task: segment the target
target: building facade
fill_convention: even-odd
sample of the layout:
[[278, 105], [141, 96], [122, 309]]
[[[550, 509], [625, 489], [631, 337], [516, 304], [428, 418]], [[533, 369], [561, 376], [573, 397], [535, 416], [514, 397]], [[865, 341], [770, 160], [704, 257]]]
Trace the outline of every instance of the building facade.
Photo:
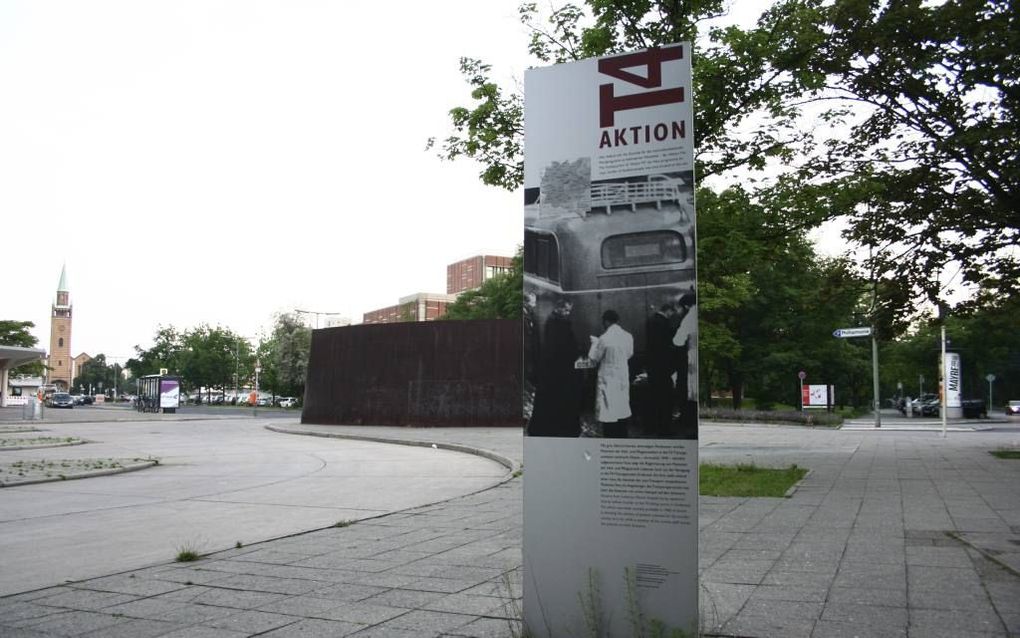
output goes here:
[[426, 293], [422, 292], [407, 296], [400, 299], [397, 305], [379, 309], [364, 313], [363, 318], [363, 324], [394, 323], [409, 321], [430, 321], [440, 318], [445, 314], [447, 306], [456, 300], [456, 295], [451, 295], [436, 293]]
[[72, 318], [72, 306], [69, 300], [69, 293], [66, 275], [66, 265], [62, 269], [56, 293], [56, 301], [51, 308], [51, 325], [50, 344], [47, 365], [49, 369], [47, 376], [47, 383], [55, 385], [60, 391], [66, 391], [71, 387], [73, 370], [73, 360], [71, 356]]
[[72, 381], [82, 374], [84, 366], [94, 358], [83, 352], [72, 359], [72, 373], [71, 375]]
[[480, 287], [485, 281], [497, 275], [509, 272], [512, 266], [512, 258], [503, 256], [479, 255], [447, 265], [447, 294], [456, 294]]
[[447, 306], [455, 301], [460, 293], [480, 287], [487, 280], [499, 274], [507, 272], [511, 269], [513, 259], [508, 257], [485, 255], [479, 255], [447, 265], [447, 294], [421, 292], [401, 298], [399, 304], [363, 313], [363, 324], [393, 323], [409, 321], [430, 321], [441, 318], [446, 312]]

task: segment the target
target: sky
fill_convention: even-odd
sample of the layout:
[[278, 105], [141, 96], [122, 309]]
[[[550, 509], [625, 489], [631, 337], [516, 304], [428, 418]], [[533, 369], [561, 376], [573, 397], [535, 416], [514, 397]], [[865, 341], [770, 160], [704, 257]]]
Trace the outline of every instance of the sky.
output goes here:
[[[440, 161], [425, 141], [449, 134], [448, 109], [469, 103], [469, 89], [457, 69], [460, 56], [477, 57], [493, 65], [494, 77], [505, 86], [519, 84], [528, 65], [527, 34], [517, 17], [518, 0], [443, 0], [427, 3], [398, 0], [381, 12], [375, 4], [329, 0], [151, 0], [0, 0], [0, 244], [4, 249], [5, 273], [0, 318], [33, 321], [40, 348], [48, 348], [50, 308], [64, 264], [74, 311], [72, 349], [121, 362], [150, 345], [158, 327], [224, 326], [254, 342], [271, 331], [275, 314], [296, 309], [335, 313], [359, 323], [363, 314], [416, 292], [445, 292], [446, 264], [477, 254], [512, 255], [522, 238], [522, 196], [480, 184], [477, 163]], [[768, 0], [738, 0], [730, 18], [749, 24]]]
[[40, 347], [48, 348], [50, 307], [65, 262], [74, 313], [72, 351], [127, 358], [137, 345], [148, 347], [158, 326], [221, 325], [254, 340], [271, 330], [274, 313], [298, 309], [339, 313], [359, 323], [363, 313], [419, 291], [445, 292], [446, 264], [477, 254], [512, 254], [521, 240], [522, 196], [482, 185], [472, 162], [443, 162], [425, 148], [428, 137], [448, 134], [448, 109], [469, 102], [469, 89], [457, 69], [460, 55], [490, 61], [501, 81], [511, 85], [527, 68], [526, 35], [516, 16], [517, 1], [445, 0], [437, 3], [397, 2], [385, 13], [371, 3], [324, 1], [279, 2], [184, 0], [152, 2], [0, 0], [0, 229], [7, 273], [0, 301], [0, 318], [34, 321]]

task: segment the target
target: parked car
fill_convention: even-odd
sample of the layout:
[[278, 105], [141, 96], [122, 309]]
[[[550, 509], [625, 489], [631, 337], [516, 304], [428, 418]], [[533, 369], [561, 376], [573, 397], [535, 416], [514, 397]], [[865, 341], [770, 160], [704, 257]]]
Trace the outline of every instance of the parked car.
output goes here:
[[1020, 400], [1010, 400], [1007, 405], [1005, 409], [1005, 413], [1007, 416], [1016, 415], [1020, 415]]
[[963, 399], [961, 402], [962, 411], [965, 418], [987, 418], [988, 415], [986, 402], [982, 399]]
[[920, 416], [940, 416], [941, 401], [937, 396], [921, 402], [918, 412]]
[[928, 393], [927, 394], [923, 394], [919, 397], [911, 402], [911, 406], [910, 409], [913, 416], [922, 416], [922, 405], [932, 401], [938, 401], [938, 396]]
[[291, 408], [296, 407], [298, 403], [298, 399], [295, 397], [282, 397], [279, 402], [279, 406], [283, 408]]
[[48, 401], [48, 407], [73, 409], [74, 405], [74, 400], [70, 394], [58, 392], [53, 394]]
[[272, 407], [273, 404], [272, 397], [260, 397], [257, 402], [259, 407]]
[[83, 404], [86, 405], [93, 405], [95, 400], [93, 395], [84, 395], [83, 398]]
[[84, 405], [84, 396], [82, 395], [72, 395], [72, 400], [73, 398], [74, 405]]

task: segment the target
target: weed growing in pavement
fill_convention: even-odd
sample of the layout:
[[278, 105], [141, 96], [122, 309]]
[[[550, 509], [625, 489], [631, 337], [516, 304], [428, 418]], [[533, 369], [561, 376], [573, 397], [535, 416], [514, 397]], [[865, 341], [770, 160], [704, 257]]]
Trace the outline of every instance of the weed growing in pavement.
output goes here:
[[235, 547], [237, 549], [239, 549], [243, 547], [243, 543], [239, 540], [237, 542], [236, 540]]
[[31, 446], [57, 446], [80, 443], [84, 441], [75, 437], [44, 437], [16, 437], [0, 438], [0, 449], [5, 448], [11, 448]]
[[338, 528], [345, 528], [352, 525], [357, 521], [346, 519], [342, 519], [333, 525], [333, 527]]
[[177, 554], [175, 558], [175, 562], [191, 562], [199, 560], [202, 556], [199, 550], [200, 542], [193, 540], [178, 545], [177, 550]]
[[195, 551], [191, 549], [180, 549], [177, 554], [175, 558], [175, 562], [191, 562], [199, 560], [200, 554]]
[[[631, 638], [695, 638], [704, 633], [705, 618], [699, 613], [700, 631], [693, 627], [688, 630], [670, 626], [658, 618], [648, 618], [640, 606], [637, 583], [636, 570], [632, 568], [625, 568], [624, 577], [626, 585], [625, 604]], [[598, 570], [589, 568], [584, 589], [577, 593], [585, 626], [584, 636], [588, 638], [602, 638], [609, 635], [603, 605]], [[523, 622], [523, 615], [519, 600], [515, 595], [509, 575], [507, 571], [503, 575], [503, 597], [508, 601], [503, 605], [506, 610], [512, 638], [532, 638], [534, 635]], [[543, 618], [547, 634], [551, 636], [555, 635], [547, 619]], [[702, 587], [703, 593], [707, 595], [707, 591]]]

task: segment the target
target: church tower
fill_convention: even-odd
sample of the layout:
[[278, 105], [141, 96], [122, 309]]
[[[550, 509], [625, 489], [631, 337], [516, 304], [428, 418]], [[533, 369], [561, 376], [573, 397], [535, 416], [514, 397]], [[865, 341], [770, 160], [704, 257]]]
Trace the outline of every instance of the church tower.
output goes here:
[[66, 391], [70, 389], [72, 381], [71, 335], [72, 329], [72, 307], [70, 303], [66, 275], [66, 263], [62, 268], [56, 294], [56, 303], [52, 305], [51, 322], [51, 330], [48, 365], [51, 369], [48, 374], [49, 383], [56, 385], [60, 391]]

